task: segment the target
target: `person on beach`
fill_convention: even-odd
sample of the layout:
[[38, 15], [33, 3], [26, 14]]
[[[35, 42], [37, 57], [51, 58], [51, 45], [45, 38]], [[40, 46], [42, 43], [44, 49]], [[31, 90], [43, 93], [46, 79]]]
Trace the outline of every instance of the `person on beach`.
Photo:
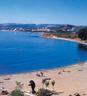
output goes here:
[[30, 80], [29, 83], [28, 87], [29, 86], [31, 86], [32, 92], [32, 94], [35, 94], [36, 93], [35, 88], [36, 86], [34, 81], [32, 80]]

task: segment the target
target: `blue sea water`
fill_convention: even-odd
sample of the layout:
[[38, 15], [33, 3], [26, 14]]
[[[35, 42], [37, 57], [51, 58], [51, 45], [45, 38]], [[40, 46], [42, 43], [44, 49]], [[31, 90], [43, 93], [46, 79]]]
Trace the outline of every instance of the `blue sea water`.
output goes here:
[[25, 72], [30, 72], [36, 70], [49, 69], [59, 67], [65, 66], [77, 63], [80, 61], [87, 61], [87, 51], [82, 49], [78, 48], [78, 44], [77, 43], [61, 40], [52, 39], [48, 39], [40, 37], [41, 33], [23, 32], [0, 32], [0, 74], [11, 74]]

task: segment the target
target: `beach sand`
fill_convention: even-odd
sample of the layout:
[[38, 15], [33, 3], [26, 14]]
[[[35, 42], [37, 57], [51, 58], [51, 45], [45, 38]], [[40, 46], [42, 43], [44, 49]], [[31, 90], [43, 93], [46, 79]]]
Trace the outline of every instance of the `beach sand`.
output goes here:
[[[84, 64], [78, 64], [70, 66], [63, 68], [54, 69], [50, 70], [43, 70], [42, 72], [44, 73], [43, 76], [40, 77], [36, 75], [38, 73], [39, 75], [40, 71], [36, 72], [26, 73], [17, 74], [7, 75], [0, 75], [0, 89], [1, 87], [5, 87], [5, 89], [7, 89], [10, 93], [14, 88], [15, 90], [16, 85], [15, 83], [16, 81], [20, 81], [23, 85], [23, 86], [22, 90], [25, 91], [31, 91], [31, 89], [28, 85], [30, 80], [34, 80], [36, 84], [36, 91], [41, 88], [42, 88], [42, 79], [47, 78], [51, 78], [51, 82], [53, 80], [55, 80], [55, 83], [54, 90], [61, 93], [61, 94], [57, 96], [69, 96], [69, 94], [73, 94], [72, 95], [77, 92], [81, 94], [81, 96], [87, 96], [87, 63], [82, 63]], [[52, 87], [51, 83], [48, 87], [48, 89], [53, 90]]]
[[44, 35], [43, 33], [43, 38], [47, 38], [50, 39], [48, 38], [61, 40], [67, 41], [74, 42], [85, 45], [87, 46], [87, 41], [83, 41], [79, 39], [81, 38], [70, 39], [72, 38], [70, 38], [58, 37], [52, 34], [45, 33]]

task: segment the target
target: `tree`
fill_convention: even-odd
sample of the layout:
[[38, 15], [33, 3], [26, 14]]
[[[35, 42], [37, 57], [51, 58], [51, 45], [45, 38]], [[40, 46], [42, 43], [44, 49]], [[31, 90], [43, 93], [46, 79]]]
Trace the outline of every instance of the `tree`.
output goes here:
[[78, 37], [82, 40], [87, 40], [87, 27], [80, 29], [78, 33]]

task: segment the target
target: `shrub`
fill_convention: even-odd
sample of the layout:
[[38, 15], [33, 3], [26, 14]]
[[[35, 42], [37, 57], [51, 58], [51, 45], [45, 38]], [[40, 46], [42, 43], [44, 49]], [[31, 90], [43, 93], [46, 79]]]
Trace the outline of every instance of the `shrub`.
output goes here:
[[11, 96], [24, 96], [24, 94], [19, 90], [13, 90], [10, 95]]
[[51, 96], [52, 94], [53, 93], [49, 90], [45, 89], [41, 88], [43, 89], [39, 89], [37, 95], [38, 96]]

